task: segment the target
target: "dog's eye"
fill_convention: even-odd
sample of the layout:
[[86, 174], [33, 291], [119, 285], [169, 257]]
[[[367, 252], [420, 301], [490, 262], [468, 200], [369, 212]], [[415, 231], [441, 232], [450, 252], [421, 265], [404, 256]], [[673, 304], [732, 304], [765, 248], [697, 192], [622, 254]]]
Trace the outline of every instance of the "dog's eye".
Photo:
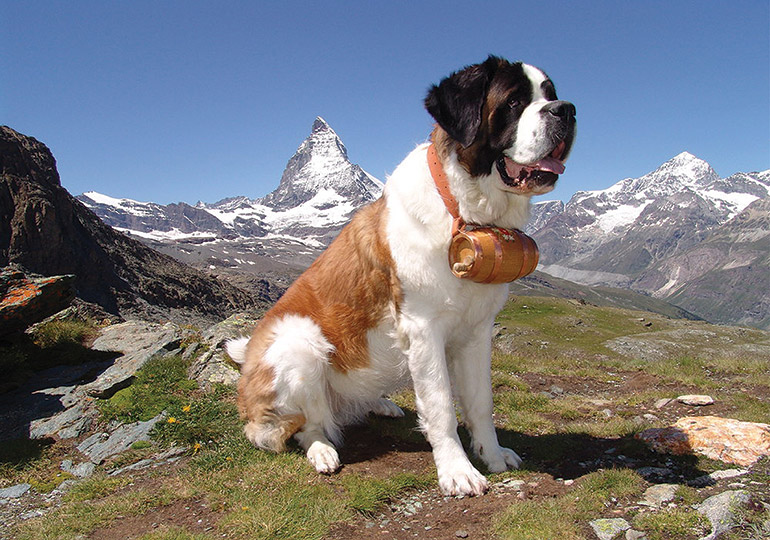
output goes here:
[[520, 105], [520, 101], [516, 99], [511, 99], [508, 103], [509, 108], [512, 109], [518, 108]]

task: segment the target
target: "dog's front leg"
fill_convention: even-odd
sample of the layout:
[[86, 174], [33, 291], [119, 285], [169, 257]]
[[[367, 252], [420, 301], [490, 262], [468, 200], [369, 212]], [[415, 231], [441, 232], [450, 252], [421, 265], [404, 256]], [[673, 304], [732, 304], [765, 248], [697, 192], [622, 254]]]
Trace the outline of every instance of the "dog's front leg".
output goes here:
[[472, 447], [476, 456], [484, 462], [490, 472], [501, 472], [511, 468], [519, 468], [522, 459], [512, 450], [499, 445], [493, 421], [493, 400], [491, 378], [491, 356], [492, 322], [487, 325], [479, 325], [468, 335], [456, 336], [448, 348], [448, 360], [452, 369], [453, 381], [465, 424], [472, 436]]
[[427, 325], [421, 325], [411, 333], [408, 354], [409, 367], [413, 381], [416, 397], [416, 403], [421, 425], [431, 445], [438, 474], [439, 486], [442, 492], [447, 495], [482, 495], [488, 488], [488, 481], [471, 464], [463, 448], [457, 432], [457, 423], [448, 370], [446, 365], [444, 341], [443, 337]]

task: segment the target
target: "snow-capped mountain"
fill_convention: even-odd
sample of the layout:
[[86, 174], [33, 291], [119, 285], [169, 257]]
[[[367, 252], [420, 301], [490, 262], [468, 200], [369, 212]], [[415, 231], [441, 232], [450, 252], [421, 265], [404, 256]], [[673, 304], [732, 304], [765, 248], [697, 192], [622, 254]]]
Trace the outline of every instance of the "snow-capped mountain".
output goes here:
[[590, 284], [607, 284], [628, 286], [644, 270], [658, 261], [681, 252], [699, 243], [716, 227], [730, 220], [753, 202], [770, 194], [770, 171], [758, 173], [739, 173], [723, 180], [704, 160], [684, 152], [666, 162], [654, 171], [636, 179], [625, 179], [604, 190], [577, 192], [560, 212], [552, 210], [540, 219], [542, 225], [531, 230], [538, 242], [544, 271], [574, 281]]
[[184, 241], [199, 243], [207, 241], [226, 241], [282, 240], [316, 248], [326, 245], [339, 231], [357, 209], [380, 196], [383, 186], [381, 182], [348, 160], [346, 148], [334, 130], [319, 116], [313, 124], [310, 136], [304, 140], [287, 164], [277, 189], [263, 198], [253, 199], [243, 196], [228, 198], [212, 204], [199, 202], [195, 207], [185, 203], [167, 205], [114, 198], [94, 192], [86, 192], [77, 198], [95, 212], [108, 224], [119, 230], [150, 241], [173, 243]]
[[[541, 270], [554, 276], [589, 285], [605, 285], [629, 288], [666, 299], [703, 317], [726, 322], [714, 315], [715, 311], [685, 300], [683, 291], [692, 280], [704, 282], [703, 275], [718, 268], [734, 269], [754, 264], [750, 279], [737, 283], [730, 279], [732, 292], [719, 289], [710, 279], [711, 298], [723, 303], [744, 293], [765, 296], [767, 287], [757, 287], [759, 282], [770, 283], [770, 269], [764, 264], [756, 265], [756, 246], [750, 242], [742, 250], [730, 248], [735, 244], [713, 239], [722, 238], [744, 221], [743, 212], [749, 207], [754, 209], [752, 217], [767, 208], [758, 203], [770, 197], [770, 171], [736, 174], [723, 179], [704, 161], [686, 152], [676, 156], [653, 171], [639, 178], [622, 180], [605, 190], [577, 192], [563, 208], [548, 202], [535, 205], [533, 215], [537, 218], [529, 230], [538, 243], [541, 253]], [[754, 322], [770, 320], [769, 311], [753, 317]], [[765, 303], [770, 306], [770, 294]]]

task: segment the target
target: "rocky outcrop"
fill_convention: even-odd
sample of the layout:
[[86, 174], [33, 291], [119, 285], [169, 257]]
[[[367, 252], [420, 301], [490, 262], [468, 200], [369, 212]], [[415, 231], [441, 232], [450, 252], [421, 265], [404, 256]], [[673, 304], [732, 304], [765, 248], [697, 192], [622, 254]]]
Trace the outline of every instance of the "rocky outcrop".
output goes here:
[[66, 308], [74, 300], [75, 292], [73, 284], [74, 276], [31, 277], [13, 268], [9, 267], [0, 270], [0, 336], [23, 330], [31, 325], [44, 319]]
[[43, 143], [0, 125], [0, 265], [16, 264], [29, 271], [45, 275], [74, 274], [78, 298], [101, 305], [106, 311], [128, 318], [136, 317], [154, 320], [178, 319], [192, 321], [216, 321], [240, 310], [262, 307], [264, 302], [225, 282], [210, 277], [117, 232], [103, 223], [96, 215], [75, 199], [61, 186], [54, 157]]
[[639, 433], [636, 437], [645, 442], [655, 451], [680, 455], [696, 453], [712, 459], [744, 466], [751, 465], [764, 455], [770, 455], [770, 425], [761, 423], [743, 422], [732, 419], [709, 416], [680, 418], [673, 426], [662, 428], [652, 428]]

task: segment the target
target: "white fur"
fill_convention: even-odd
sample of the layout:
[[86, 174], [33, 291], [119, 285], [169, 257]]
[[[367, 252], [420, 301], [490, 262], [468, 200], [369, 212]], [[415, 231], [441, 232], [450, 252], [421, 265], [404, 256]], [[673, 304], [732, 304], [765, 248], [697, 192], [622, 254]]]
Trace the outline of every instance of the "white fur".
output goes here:
[[541, 83], [547, 79], [544, 73], [534, 66], [523, 64], [523, 70], [532, 82], [533, 88], [532, 102], [526, 108], [522, 114], [517, 127], [516, 145], [505, 152], [515, 163], [527, 164], [534, 163], [539, 159], [549, 150], [548, 145], [552, 144], [546, 133], [546, 125], [542, 119], [541, 110], [548, 102], [541, 89]]
[[246, 357], [246, 349], [250, 339], [249, 337], [235, 338], [237, 339], [228, 340], [225, 344], [225, 349], [227, 353], [233, 361], [239, 364], [244, 364]]

